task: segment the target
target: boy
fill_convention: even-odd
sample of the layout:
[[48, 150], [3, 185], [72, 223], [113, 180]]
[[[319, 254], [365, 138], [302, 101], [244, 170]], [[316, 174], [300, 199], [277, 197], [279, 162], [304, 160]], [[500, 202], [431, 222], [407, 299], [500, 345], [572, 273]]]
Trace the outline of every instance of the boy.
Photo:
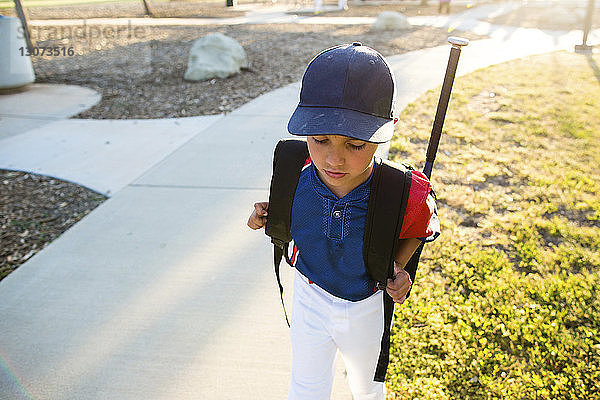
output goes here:
[[[303, 78], [299, 104], [288, 123], [290, 134], [306, 137], [310, 157], [301, 173], [293, 201], [291, 230], [294, 246], [291, 260], [296, 270], [291, 326], [291, 337], [293, 358], [289, 400], [312, 400], [329, 399], [333, 380], [335, 352], [339, 349], [346, 365], [349, 384], [355, 400], [384, 400], [385, 384], [373, 380], [379, 354], [383, 329], [383, 290], [374, 291], [375, 283], [367, 274], [362, 251], [363, 238], [375, 153], [379, 144], [389, 141], [393, 135], [395, 86], [393, 74], [384, 58], [374, 50], [357, 42], [326, 50], [315, 57], [308, 66]], [[389, 279], [386, 291], [396, 303], [402, 304], [412, 284], [404, 267], [422, 240], [434, 240], [440, 232], [428, 179], [421, 172], [413, 171], [410, 192], [394, 264], [395, 279]], [[247, 225], [253, 229], [264, 228], [269, 204], [261, 201], [255, 204]]]

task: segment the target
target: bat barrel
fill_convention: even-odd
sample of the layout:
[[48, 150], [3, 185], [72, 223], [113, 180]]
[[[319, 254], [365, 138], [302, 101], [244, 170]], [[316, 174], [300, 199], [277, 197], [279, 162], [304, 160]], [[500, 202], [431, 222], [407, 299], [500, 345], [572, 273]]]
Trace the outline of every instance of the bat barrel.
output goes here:
[[426, 162], [424, 170], [425, 175], [430, 178], [433, 164], [437, 152], [448, 105], [462, 47], [468, 45], [469, 40], [457, 37], [449, 37], [448, 40], [452, 45], [440, 96], [433, 125], [429, 143], [426, 156]]

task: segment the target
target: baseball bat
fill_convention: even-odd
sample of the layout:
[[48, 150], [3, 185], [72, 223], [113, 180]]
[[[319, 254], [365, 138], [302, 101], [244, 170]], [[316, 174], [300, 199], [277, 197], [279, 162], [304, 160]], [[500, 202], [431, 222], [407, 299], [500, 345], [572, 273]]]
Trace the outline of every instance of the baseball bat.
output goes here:
[[[462, 47], [468, 45], [469, 41], [466, 39], [455, 37], [449, 37], [448, 41], [452, 46], [444, 79], [432, 130], [428, 146], [425, 166], [423, 172], [430, 180], [433, 164], [437, 151], [444, 121], [454, 80], [460, 54]], [[417, 267], [425, 242], [422, 242], [418, 247], [404, 268], [409, 274], [414, 283]], [[406, 297], [410, 294], [410, 289]]]
[[433, 165], [438, 148], [442, 130], [450, 97], [459, 59], [462, 47], [468, 45], [469, 40], [457, 37], [449, 37], [448, 42], [452, 45], [444, 79], [430, 138], [426, 155], [426, 161], [423, 172], [430, 180]]

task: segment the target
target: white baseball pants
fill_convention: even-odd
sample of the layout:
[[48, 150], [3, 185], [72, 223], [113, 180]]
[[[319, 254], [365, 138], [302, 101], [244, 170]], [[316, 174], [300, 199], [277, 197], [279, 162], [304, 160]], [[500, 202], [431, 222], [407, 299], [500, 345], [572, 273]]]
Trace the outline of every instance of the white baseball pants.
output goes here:
[[316, 285], [309, 283], [308, 279], [296, 270], [291, 326], [292, 360], [291, 382], [288, 400], [330, 400], [334, 372], [336, 351], [339, 350], [346, 366], [349, 384], [354, 400], [385, 400], [386, 391], [384, 383], [373, 381], [375, 371], [379, 355], [383, 330], [383, 292], [380, 291], [365, 300], [354, 302], [341, 299], [330, 294]]

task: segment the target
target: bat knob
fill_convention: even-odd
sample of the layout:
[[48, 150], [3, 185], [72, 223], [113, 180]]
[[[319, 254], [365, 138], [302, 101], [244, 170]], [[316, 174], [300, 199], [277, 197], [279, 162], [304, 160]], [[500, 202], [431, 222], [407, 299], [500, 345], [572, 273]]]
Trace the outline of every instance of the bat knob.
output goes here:
[[452, 36], [450, 37], [448, 37], [448, 42], [455, 48], [460, 48], [469, 44], [469, 40], [468, 39]]

